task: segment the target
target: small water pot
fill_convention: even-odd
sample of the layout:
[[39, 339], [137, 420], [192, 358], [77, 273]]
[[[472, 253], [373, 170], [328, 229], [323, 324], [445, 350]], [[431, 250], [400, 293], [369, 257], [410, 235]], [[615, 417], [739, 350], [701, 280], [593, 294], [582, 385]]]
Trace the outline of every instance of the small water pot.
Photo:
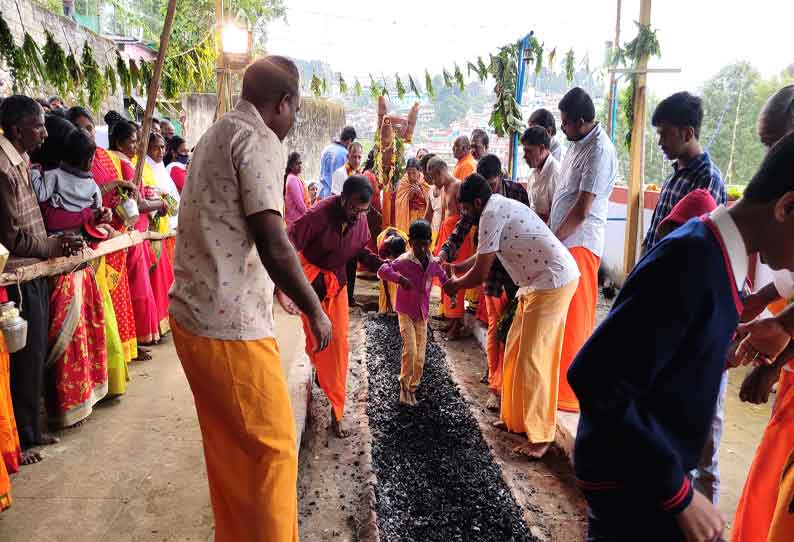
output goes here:
[[26, 345], [27, 339], [28, 322], [20, 316], [19, 311], [15, 306], [13, 301], [0, 304], [0, 329], [2, 330], [9, 353], [14, 353], [23, 349]]

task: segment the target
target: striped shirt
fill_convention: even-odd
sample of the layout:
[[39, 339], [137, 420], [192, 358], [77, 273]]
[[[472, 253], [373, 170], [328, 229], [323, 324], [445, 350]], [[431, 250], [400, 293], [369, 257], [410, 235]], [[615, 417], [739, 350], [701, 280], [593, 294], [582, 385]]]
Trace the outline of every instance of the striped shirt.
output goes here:
[[661, 190], [658, 202], [654, 211], [650, 226], [643, 243], [644, 251], [650, 250], [659, 240], [656, 236], [656, 231], [659, 225], [669, 214], [678, 201], [691, 192], [697, 189], [705, 189], [712, 195], [718, 205], [726, 204], [727, 198], [724, 183], [720, 171], [710, 158], [706, 151], [680, 168], [677, 161], [673, 163], [673, 173], [665, 182]]

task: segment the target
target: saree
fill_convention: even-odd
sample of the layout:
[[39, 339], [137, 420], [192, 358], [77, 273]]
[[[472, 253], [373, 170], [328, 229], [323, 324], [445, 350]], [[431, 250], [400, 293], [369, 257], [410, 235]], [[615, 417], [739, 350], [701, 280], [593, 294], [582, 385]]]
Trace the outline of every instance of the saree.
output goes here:
[[[164, 336], [170, 332], [170, 327], [168, 309], [169, 298], [168, 293], [174, 281], [173, 266], [173, 259], [166, 248], [166, 240], [159, 241], [151, 240], [148, 249], [151, 262], [150, 273], [150, 280], [156, 306], [159, 336]], [[143, 172], [143, 182], [145, 187], [159, 188], [163, 193], [169, 193], [178, 202], [180, 196], [161, 163], [157, 164], [147, 157]], [[176, 229], [176, 217], [158, 215], [149, 219], [150, 230], [163, 234], [168, 234], [172, 229]]]
[[[0, 512], [10, 507], [12, 503], [11, 492], [11, 487], [9, 475], [18, 472], [21, 460], [21, 448], [14, 415], [10, 386], [10, 355], [7, 349], [3, 334], [0, 332], [0, 455], [2, 459], [0, 463]], [[0, 302], [8, 301], [4, 289], [0, 288]]]
[[94, 277], [93, 269], [89, 266], [75, 272], [58, 276], [50, 298], [51, 318], [48, 343], [50, 351], [45, 362], [54, 384], [54, 395], [51, 400], [55, 409], [49, 414], [60, 427], [69, 427], [85, 419], [91, 414], [93, 406], [108, 394], [107, 353], [105, 335], [105, 318], [102, 299]]
[[[104, 280], [109, 290], [114, 311], [125, 364], [138, 357], [135, 323], [129, 286], [127, 267], [127, 250], [122, 250], [105, 256]], [[121, 161], [103, 149], [98, 147], [95, 154], [92, 171], [95, 182], [100, 186], [123, 178]], [[103, 196], [103, 206], [114, 209], [118, 199], [115, 193], [108, 193]], [[119, 229], [125, 229], [115, 214], [113, 226]], [[115, 363], [109, 358], [108, 364]]]
[[109, 285], [106, 256], [96, 261], [95, 278], [102, 302], [105, 318], [105, 329], [107, 360], [108, 384], [108, 396], [116, 396], [124, 394], [129, 380], [128, 367], [124, 349], [119, 332], [119, 327]]
[[[153, 265], [150, 242], [148, 240], [133, 246], [128, 249], [128, 274], [131, 298], [136, 330], [137, 342], [141, 345], [150, 345], [156, 343], [160, 340], [158, 311], [151, 283], [150, 273]], [[141, 214], [135, 226], [136, 231], [145, 232], [149, 230], [149, 218], [147, 214]], [[128, 167], [133, 168], [132, 162], [127, 162]]]
[[[464, 317], [465, 307], [465, 300], [466, 290], [460, 290], [457, 294], [454, 300], [442, 292], [442, 303], [445, 317], [451, 319], [459, 319]], [[442, 222], [437, 241], [435, 255], [440, 254], [441, 248], [449, 237], [453, 233], [461, 215], [450, 215]], [[474, 255], [473, 234], [471, 231], [466, 237], [458, 252], [457, 256], [453, 263], [459, 263]]]
[[[409, 179], [407, 175], [403, 176], [398, 185], [394, 202], [394, 227], [407, 233], [411, 223], [415, 220], [424, 218], [426, 210], [429, 186], [421, 180], [414, 184]], [[418, 186], [421, 195], [414, 194], [411, 187]]]
[[[396, 295], [398, 287], [396, 283], [381, 281], [379, 283], [379, 304], [378, 312], [381, 314], [393, 312], [393, 308], [396, 301]], [[377, 236], [377, 247], [380, 248], [387, 235], [391, 232], [395, 233], [405, 240], [407, 246], [408, 240], [408, 236], [401, 230], [391, 227], [384, 227], [383, 231]]]

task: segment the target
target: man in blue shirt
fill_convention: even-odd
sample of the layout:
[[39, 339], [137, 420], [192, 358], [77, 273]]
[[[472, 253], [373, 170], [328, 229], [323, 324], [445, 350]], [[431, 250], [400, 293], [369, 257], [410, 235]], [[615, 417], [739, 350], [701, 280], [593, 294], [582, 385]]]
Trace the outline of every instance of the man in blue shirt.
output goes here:
[[319, 195], [320, 198], [325, 198], [330, 196], [332, 192], [332, 181], [333, 173], [347, 162], [348, 148], [355, 140], [357, 136], [355, 129], [351, 126], [346, 126], [342, 131], [338, 141], [334, 141], [323, 149], [321, 156], [320, 175], [321, 187]]
[[714, 503], [694, 488], [688, 474], [698, 461], [711, 423], [730, 344], [733, 339], [743, 307], [741, 292], [749, 270], [751, 254], [757, 253], [773, 269], [794, 269], [794, 134], [787, 135], [768, 154], [740, 200], [728, 210], [722, 205], [708, 216], [692, 220], [659, 242], [634, 268], [609, 315], [579, 353], [567, 376], [580, 402], [582, 411], [573, 455], [577, 481], [589, 504], [589, 542], [622, 541], [666, 542], [719, 540], [726, 522]]
[[719, 170], [702, 147], [699, 141], [703, 112], [701, 99], [686, 92], [679, 92], [668, 97], [660, 102], [653, 114], [652, 124], [656, 129], [659, 136], [659, 145], [667, 158], [674, 161], [672, 173], [664, 183], [651, 222], [648, 232], [643, 242], [643, 252], [650, 250], [658, 240], [656, 233], [658, 226], [671, 211], [677, 202], [693, 190], [706, 189], [719, 205], [724, 204], [727, 200], [724, 183]]

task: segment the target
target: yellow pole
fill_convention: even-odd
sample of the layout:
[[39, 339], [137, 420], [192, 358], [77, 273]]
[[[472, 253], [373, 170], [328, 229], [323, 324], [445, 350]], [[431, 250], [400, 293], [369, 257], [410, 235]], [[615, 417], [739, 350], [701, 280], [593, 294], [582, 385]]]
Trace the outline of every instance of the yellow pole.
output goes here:
[[[627, 276], [636, 264], [640, 221], [643, 208], [643, 151], [645, 139], [646, 104], [646, 90], [648, 55], [638, 58], [636, 67], [638, 71], [635, 75], [636, 79], [634, 101], [634, 114], [630, 152], [630, 170], [628, 182], [627, 219], [626, 229], [624, 257], [624, 271]], [[640, 17], [640, 24], [650, 26], [651, 0], [641, 0]]]
[[158, 53], [153, 72], [153, 76], [148, 88], [147, 101], [142, 130], [142, 138], [139, 142], [137, 154], [138, 158], [135, 173], [134, 182], [138, 187], [142, 186], [142, 179], [143, 169], [147, 152], [153, 116], [160, 85], [160, 81], [173, 23], [176, 5], [176, 0], [169, 0], [163, 28], [160, 39]]
[[[215, 121], [228, 111], [228, 107], [226, 95], [227, 93], [228, 75], [225, 68], [223, 55], [222, 44], [221, 49], [218, 53], [216, 67], [216, 89], [218, 100], [215, 115]], [[220, 35], [223, 25], [223, 0], [215, 0], [216, 22], [216, 26], [218, 38], [218, 43], [220, 44]]]

